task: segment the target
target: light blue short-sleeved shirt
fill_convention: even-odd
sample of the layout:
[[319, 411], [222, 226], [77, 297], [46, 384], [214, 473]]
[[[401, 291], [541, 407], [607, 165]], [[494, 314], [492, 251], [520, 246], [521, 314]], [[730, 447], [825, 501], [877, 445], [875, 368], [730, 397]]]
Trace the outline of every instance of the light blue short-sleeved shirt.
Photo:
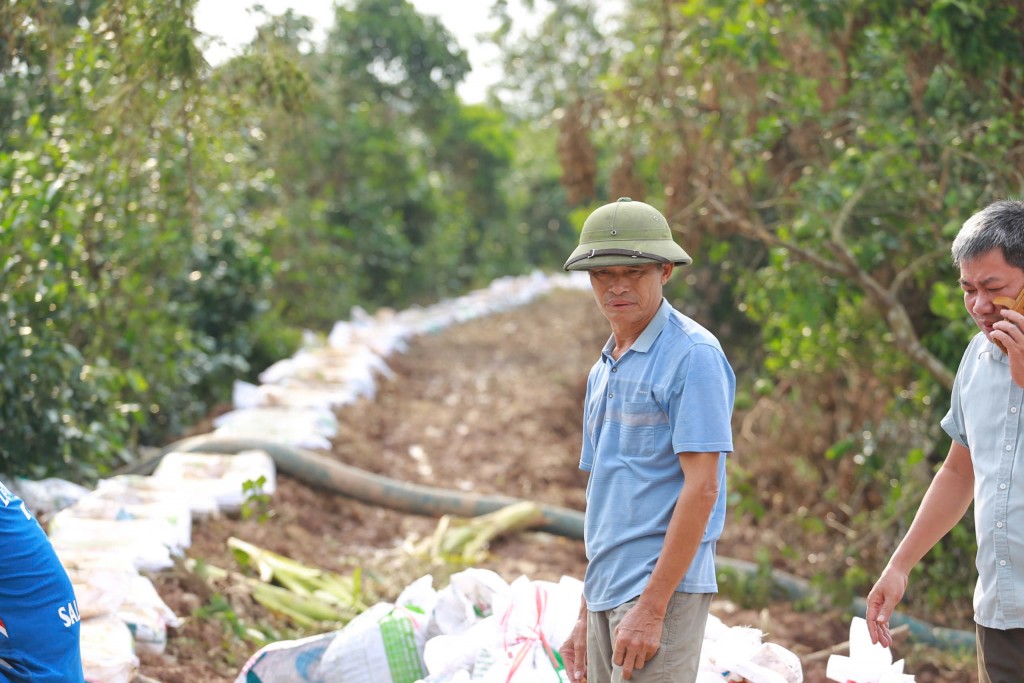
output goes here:
[[665, 534], [684, 481], [677, 453], [690, 452], [719, 452], [719, 495], [695, 557], [677, 591], [702, 594], [717, 591], [714, 557], [716, 542], [722, 532], [726, 511], [725, 460], [733, 447], [731, 423], [736, 378], [715, 336], [663, 300], [658, 312], [629, 350], [616, 361], [611, 356], [615, 340], [610, 338], [588, 378], [580, 468], [589, 471], [585, 525], [585, 545], [589, 562], [584, 581], [584, 593], [591, 612], [614, 608], [638, 596], [646, 585], [663, 548]]
[[976, 563], [979, 576], [974, 595], [975, 622], [985, 627], [997, 629], [1024, 628], [1024, 441], [1022, 437], [1022, 405], [1024, 390], [1011, 380], [1007, 356], [980, 332], [968, 346], [957, 373], [951, 397], [951, 408], [941, 422], [943, 429], [956, 441], [970, 450], [975, 478], [974, 489], [974, 512], [978, 548]]

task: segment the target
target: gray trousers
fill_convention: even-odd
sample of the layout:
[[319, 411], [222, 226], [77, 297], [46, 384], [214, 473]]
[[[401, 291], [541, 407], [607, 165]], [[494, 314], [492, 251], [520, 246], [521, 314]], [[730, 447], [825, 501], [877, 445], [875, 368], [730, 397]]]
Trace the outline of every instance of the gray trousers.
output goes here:
[[976, 624], [978, 662], [980, 683], [1018, 683], [1024, 679], [1024, 629], [991, 629]]
[[[693, 594], [676, 592], [670, 600], [666, 614], [659, 650], [642, 668], [633, 670], [631, 683], [692, 683], [696, 679], [707, 618], [714, 594]], [[612, 663], [614, 648], [614, 630], [629, 609], [636, 603], [636, 599], [604, 612], [588, 612], [587, 631], [588, 662], [587, 683], [619, 683], [623, 681], [621, 668]]]

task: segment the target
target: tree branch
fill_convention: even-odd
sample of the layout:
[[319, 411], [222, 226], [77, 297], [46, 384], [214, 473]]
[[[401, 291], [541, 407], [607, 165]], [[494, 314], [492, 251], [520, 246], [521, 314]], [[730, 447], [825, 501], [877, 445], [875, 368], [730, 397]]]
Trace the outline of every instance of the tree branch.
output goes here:
[[831, 226], [828, 247], [837, 255], [837, 260], [826, 259], [817, 253], [781, 238], [757, 218], [738, 215], [705, 184], [699, 183], [699, 189], [708, 203], [720, 218], [735, 226], [744, 234], [767, 245], [784, 248], [795, 258], [809, 263], [824, 272], [846, 278], [861, 288], [874, 303], [893, 336], [895, 346], [914, 362], [920, 365], [948, 390], [952, 388], [954, 374], [920, 342], [908, 312], [896, 295], [907, 275], [898, 276], [891, 288], [884, 285], [857, 264], [855, 256], [843, 242], [843, 229], [856, 206], [866, 193], [870, 174], [844, 205]]

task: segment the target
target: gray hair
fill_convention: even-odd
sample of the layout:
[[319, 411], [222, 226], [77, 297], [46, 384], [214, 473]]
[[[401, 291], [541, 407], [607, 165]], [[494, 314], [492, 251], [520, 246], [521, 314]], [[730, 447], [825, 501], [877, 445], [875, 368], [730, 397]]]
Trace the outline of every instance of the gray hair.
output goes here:
[[997, 248], [1001, 250], [1007, 263], [1024, 271], [1024, 200], [1000, 200], [992, 203], [970, 217], [964, 224], [952, 244], [951, 253], [954, 267], [960, 267], [963, 263], [972, 261]]

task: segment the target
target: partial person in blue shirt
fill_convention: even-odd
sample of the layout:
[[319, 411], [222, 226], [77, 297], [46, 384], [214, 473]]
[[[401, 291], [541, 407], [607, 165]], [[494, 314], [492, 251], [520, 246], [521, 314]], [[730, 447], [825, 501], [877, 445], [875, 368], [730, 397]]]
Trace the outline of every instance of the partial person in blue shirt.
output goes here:
[[974, 601], [980, 683], [1017, 683], [1024, 678], [1024, 440], [1024, 331], [1024, 317], [1012, 307], [1024, 293], [1024, 201], [1005, 200], [991, 204], [966, 220], [952, 245], [952, 263], [959, 271], [966, 309], [980, 330], [968, 345], [955, 378], [950, 409], [940, 423], [952, 440], [948, 455], [932, 481], [911, 526], [868, 595], [866, 617], [871, 640], [887, 647], [893, 642], [889, 626], [891, 615], [906, 591], [911, 570], [941, 538], [957, 524], [974, 501], [978, 575]]
[[736, 379], [717, 339], [707, 330], [672, 307], [662, 293], [675, 267], [691, 263], [691, 258], [674, 240], [665, 216], [648, 204], [624, 198], [595, 210], [584, 223], [579, 245], [565, 264], [566, 270], [587, 270], [598, 306], [610, 324], [612, 333], [587, 379], [580, 468], [588, 472], [584, 536], [588, 560], [579, 619], [561, 650], [569, 680], [593, 683], [633, 680], [645, 683], [692, 683], [696, 678], [706, 622], [713, 594], [717, 591], [714, 557], [726, 514], [726, 456], [733, 448], [731, 422]]
[[0, 683], [84, 683], [80, 646], [80, 621], [78, 607], [71, 582], [45, 533], [22, 501], [0, 481], [0, 545], [4, 556], [0, 563]]

